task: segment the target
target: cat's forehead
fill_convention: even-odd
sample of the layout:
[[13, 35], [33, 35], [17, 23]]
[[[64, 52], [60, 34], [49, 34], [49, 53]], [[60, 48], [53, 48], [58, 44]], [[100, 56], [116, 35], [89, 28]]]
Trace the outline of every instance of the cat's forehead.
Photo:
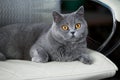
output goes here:
[[74, 13], [70, 13], [68, 14], [63, 14], [64, 18], [64, 19], [69, 20], [71, 20], [75, 18], [75, 14]]
[[70, 13], [68, 14], [63, 14], [64, 18], [64, 21], [70, 23], [74, 23], [80, 21], [80, 16], [79, 18], [75, 16], [77, 15], [74, 13]]

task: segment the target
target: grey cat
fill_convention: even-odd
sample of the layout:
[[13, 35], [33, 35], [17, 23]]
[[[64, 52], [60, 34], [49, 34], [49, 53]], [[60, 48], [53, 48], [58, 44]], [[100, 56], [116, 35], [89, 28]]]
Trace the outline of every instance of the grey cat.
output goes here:
[[87, 47], [86, 38], [88, 34], [87, 25], [87, 24], [84, 18], [84, 8], [82, 5], [77, 11], [72, 13], [66, 14], [61, 14], [55, 11], [53, 11], [53, 23], [52, 25], [42, 24], [44, 23], [36, 24], [18, 24], [10, 25], [0, 28], [0, 60], [13, 59], [20, 59], [31, 60], [35, 62], [39, 62], [58, 61], [66, 61], [64, 62], [71, 61], [80, 61], [86, 64], [90, 64], [94, 61], [92, 59], [87, 51]]

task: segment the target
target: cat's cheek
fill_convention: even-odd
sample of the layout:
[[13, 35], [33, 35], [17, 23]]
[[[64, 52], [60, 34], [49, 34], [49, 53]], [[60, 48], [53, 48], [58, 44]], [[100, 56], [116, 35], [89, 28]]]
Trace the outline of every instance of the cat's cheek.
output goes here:
[[59, 37], [59, 39], [63, 39], [64, 41], [65, 37], [62, 33], [59, 33], [59, 34], [55, 36]]
[[78, 32], [77, 32], [74, 34], [76, 38], [81, 38], [82, 36], [82, 34]]
[[68, 39], [66, 40], [71, 39], [72, 35], [73, 34], [68, 33], [65, 37], [65, 39]]
[[66, 40], [66, 38], [67, 40], [69, 35], [65, 33], [61, 33], [58, 35], [56, 35], [60, 37], [60, 39]]
[[73, 35], [76, 37], [78, 37], [79, 36], [77, 32]]
[[73, 35], [70, 33], [68, 33], [66, 37], [67, 39], [67, 37], [71, 38]]
[[85, 33], [87, 32], [80, 31], [79, 32], [75, 32], [77, 33], [75, 34], [77, 38], [84, 38], [85, 37]]

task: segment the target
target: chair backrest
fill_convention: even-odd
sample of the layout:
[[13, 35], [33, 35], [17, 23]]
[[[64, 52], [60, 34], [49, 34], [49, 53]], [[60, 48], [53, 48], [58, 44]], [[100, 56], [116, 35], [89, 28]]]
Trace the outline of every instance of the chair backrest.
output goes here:
[[[98, 49], [98, 51], [102, 51], [106, 46], [107, 44], [108, 46], [108, 44], [112, 38], [115, 33], [117, 27], [118, 27], [116, 23], [119, 22], [120, 22], [120, 16], [118, 15], [120, 12], [120, 8], [119, 10], [120, 4], [119, 6], [120, 1], [118, 0], [112, 1], [114, 0], [105, 1], [107, 0], [91, 0], [98, 3], [109, 9], [111, 11], [113, 19], [113, 26], [111, 32], [111, 33], [107, 39], [105, 41]], [[119, 45], [120, 47], [120, 38], [113, 46], [106, 51], [102, 52], [107, 56], [113, 52]]]

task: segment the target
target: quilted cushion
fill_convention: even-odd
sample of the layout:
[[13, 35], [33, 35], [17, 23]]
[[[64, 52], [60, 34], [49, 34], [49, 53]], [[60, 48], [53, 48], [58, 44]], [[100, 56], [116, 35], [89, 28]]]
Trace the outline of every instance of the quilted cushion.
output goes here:
[[90, 54], [94, 59], [94, 63], [91, 65], [87, 65], [82, 63], [78, 61], [70, 62], [55, 62], [41, 63], [37, 63], [29, 61], [17, 60], [8, 60], [3, 62], [2, 60], [0, 63], [0, 80], [96, 80], [105, 78], [109, 77], [114, 76], [117, 70], [118, 70], [115, 64], [112, 62], [106, 57], [100, 53], [89, 49], [88, 50]]

